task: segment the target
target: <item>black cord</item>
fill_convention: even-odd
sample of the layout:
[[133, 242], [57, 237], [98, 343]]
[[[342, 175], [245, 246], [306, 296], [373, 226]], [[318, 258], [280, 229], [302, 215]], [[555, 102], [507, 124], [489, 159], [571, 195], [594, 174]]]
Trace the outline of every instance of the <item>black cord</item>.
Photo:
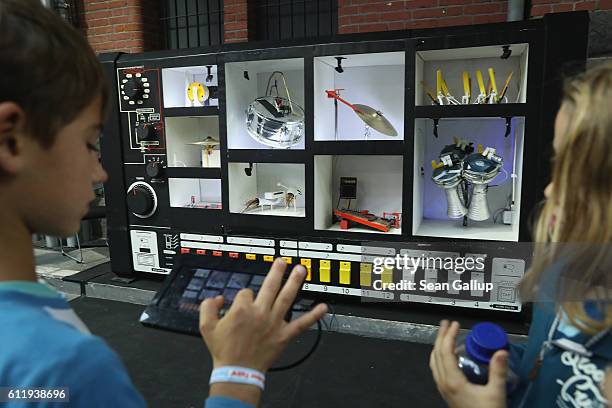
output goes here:
[[282, 366], [273, 367], [268, 370], [270, 372], [275, 372], [282, 371], [294, 368], [301, 364], [309, 358], [316, 350], [320, 342], [322, 334], [322, 328], [320, 320], [317, 323], [317, 337], [313, 345], [309, 351], [303, 357], [296, 361], [290, 364]]
[[[304, 356], [292, 363], [282, 366], [273, 367], [268, 370], [270, 372], [275, 372], [282, 371], [294, 368], [298, 366], [308, 359], [317, 349], [321, 339], [322, 335], [322, 325], [320, 319], [317, 322], [317, 336], [313, 345], [311, 348]], [[309, 311], [306, 309], [292, 309], [292, 311], [305, 312]]]

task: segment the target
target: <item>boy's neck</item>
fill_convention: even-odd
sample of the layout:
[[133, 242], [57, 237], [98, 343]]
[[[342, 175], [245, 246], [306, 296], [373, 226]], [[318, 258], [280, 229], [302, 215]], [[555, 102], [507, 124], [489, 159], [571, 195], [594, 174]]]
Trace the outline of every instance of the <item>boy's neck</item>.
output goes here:
[[12, 216], [11, 212], [0, 211], [0, 252], [0, 281], [18, 280], [37, 281], [35, 261], [32, 245], [32, 233], [21, 220]]

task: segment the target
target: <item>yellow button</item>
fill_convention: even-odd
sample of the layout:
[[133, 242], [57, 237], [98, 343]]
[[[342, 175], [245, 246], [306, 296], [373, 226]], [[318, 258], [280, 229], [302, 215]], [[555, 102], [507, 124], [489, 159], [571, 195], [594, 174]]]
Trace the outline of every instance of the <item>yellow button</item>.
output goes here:
[[292, 258], [290, 257], [282, 257], [283, 260], [288, 264], [292, 264]]
[[346, 262], [342, 261], [340, 263], [339, 276], [339, 280], [340, 284], [350, 284], [351, 266], [351, 262]]
[[381, 277], [381, 282], [384, 283], [392, 283], [393, 279], [393, 270], [394, 269], [390, 268], [383, 267], [383, 271]]
[[331, 266], [331, 261], [327, 260], [320, 260], [320, 267], [323, 268], [330, 268]]
[[327, 282], [327, 283], [331, 282], [331, 269], [328, 267], [321, 267], [319, 270], [319, 278], [320, 282]]
[[369, 263], [361, 263], [360, 266], [360, 285], [363, 286], [370, 287], [372, 284], [372, 273], [373, 265]]
[[245, 256], [247, 260], [256, 260], [256, 254], [246, 254]]
[[311, 259], [306, 259], [304, 258], [300, 260], [301, 265], [302, 265], [306, 268], [307, 272], [307, 275], [305, 279], [306, 281], [310, 281], [312, 279], [311, 272], [312, 268], [311, 267]]
[[264, 261], [267, 262], [272, 262], [274, 261], [274, 257], [270, 255], [264, 255], [263, 258]]

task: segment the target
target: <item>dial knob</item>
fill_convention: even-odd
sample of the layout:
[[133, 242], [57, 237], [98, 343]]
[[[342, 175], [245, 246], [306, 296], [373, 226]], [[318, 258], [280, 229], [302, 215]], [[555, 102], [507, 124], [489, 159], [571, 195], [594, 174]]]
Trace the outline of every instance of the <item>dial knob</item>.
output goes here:
[[134, 215], [140, 218], [147, 218], [154, 214], [157, 208], [157, 197], [153, 188], [148, 184], [144, 182], [134, 182], [128, 189], [126, 198], [128, 207], [133, 214]]
[[139, 141], [151, 141], [157, 139], [157, 132], [155, 127], [155, 123], [151, 122], [145, 122], [143, 123], [139, 123], [136, 129], [136, 134]]
[[146, 173], [149, 177], [153, 179], [156, 178], [160, 178], [163, 174], [164, 167], [162, 162], [152, 161], [147, 164], [146, 169]]
[[141, 79], [140, 78], [132, 77], [127, 80], [123, 87], [123, 91], [124, 95], [128, 97], [131, 100], [141, 100], [145, 93], [145, 88]]

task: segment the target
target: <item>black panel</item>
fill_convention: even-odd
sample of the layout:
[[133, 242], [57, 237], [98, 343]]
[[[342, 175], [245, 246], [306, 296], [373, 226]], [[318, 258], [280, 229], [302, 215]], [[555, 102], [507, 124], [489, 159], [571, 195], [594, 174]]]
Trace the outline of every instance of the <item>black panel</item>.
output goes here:
[[[284, 15], [296, 12], [297, 1], [276, 3], [277, 36], [282, 41], [226, 45], [187, 51], [164, 51], [121, 56], [115, 65], [115, 56], [105, 57], [105, 65], [109, 76], [116, 77], [116, 68], [141, 67], [151, 74], [153, 83], [159, 79], [163, 68], [216, 64], [218, 71], [219, 108], [161, 108], [162, 91], [147, 103], [166, 117], [218, 115], [221, 168], [167, 168], [161, 179], [151, 179], [144, 169], [150, 160], [165, 162], [166, 151], [163, 125], [160, 129], [159, 144], [142, 151], [130, 145], [130, 134], [138, 119], [136, 114], [120, 113], [116, 84], [111, 84], [113, 109], [107, 124], [102, 148], [104, 163], [111, 177], [107, 186], [108, 223], [113, 272], [126, 275], [133, 275], [130, 230], [156, 231], [160, 271], [172, 269], [174, 254], [179, 252], [180, 233], [217, 235], [226, 244], [228, 236], [237, 236], [275, 239], [274, 254], [280, 256], [280, 239], [356, 245], [371, 241], [390, 247], [393, 243], [408, 243], [422, 249], [432, 245], [439, 250], [464, 252], [481, 250], [501, 256], [529, 259], [529, 254], [520, 253], [521, 244], [478, 240], [413, 236], [412, 225], [415, 118], [476, 117], [525, 117], [525, 141], [519, 241], [528, 243], [530, 217], [540, 198], [549, 169], [546, 161], [541, 160], [542, 152], [549, 148], [560, 89], [559, 73], [566, 62], [574, 59], [584, 64], [588, 22], [585, 13], [569, 13], [521, 22], [398, 32], [339, 36], [330, 35], [323, 40], [283, 40], [300, 30], [296, 18], [288, 19]], [[314, 81], [313, 58], [320, 56], [390, 52], [405, 52], [404, 141], [334, 142], [314, 141]], [[306, 120], [305, 150], [277, 150], [271, 149], [227, 150], [227, 120], [224, 63], [286, 58], [303, 58]], [[314, 155], [395, 155], [403, 157], [402, 214], [402, 235], [314, 230]], [[415, 52], [422, 50], [470, 47], [523, 42], [529, 44], [528, 103], [473, 106], [414, 106]], [[229, 213], [228, 164], [232, 162], [257, 163], [296, 163], [305, 165], [305, 218]], [[167, 177], [221, 179], [222, 209], [170, 208]], [[126, 188], [136, 181], [147, 182], [157, 195], [159, 209], [150, 217], [143, 219], [128, 213], [125, 201]], [[359, 262], [352, 262], [351, 281], [345, 288], [359, 288]], [[339, 285], [339, 261], [332, 260], [331, 284]], [[359, 303], [360, 298], [326, 293], [314, 294], [325, 299], [340, 298]], [[189, 35], [175, 37], [177, 46], [191, 44], [192, 30]], [[315, 35], [307, 30], [320, 31], [315, 21], [304, 26], [306, 35]], [[317, 2], [301, 2], [304, 8], [315, 7]], [[318, 270], [313, 272], [313, 284], [319, 283]], [[577, 28], [570, 33], [563, 28], [571, 25]], [[188, 23], [175, 21], [175, 28]], [[400, 309], [410, 304], [388, 306]], [[229, 257], [228, 251], [221, 251], [220, 256]], [[184, 248], [194, 254], [197, 248]], [[214, 255], [211, 250], [206, 250], [206, 256]], [[143, 247], [145, 254], [152, 249]], [[293, 255], [294, 264], [300, 260]]]

